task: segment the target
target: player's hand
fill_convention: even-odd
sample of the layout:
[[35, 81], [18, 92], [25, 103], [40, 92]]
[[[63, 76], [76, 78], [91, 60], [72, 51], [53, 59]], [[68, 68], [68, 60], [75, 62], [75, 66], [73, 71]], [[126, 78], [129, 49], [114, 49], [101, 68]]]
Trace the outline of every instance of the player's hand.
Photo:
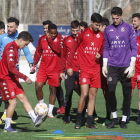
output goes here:
[[102, 67], [102, 72], [105, 77], [107, 77], [108, 72], [107, 67]]
[[108, 58], [103, 58], [103, 63], [102, 72], [105, 77], [107, 77], [108, 72], [107, 68]]
[[71, 76], [73, 75], [73, 69], [72, 68], [68, 68], [67, 73], [70, 77]]
[[30, 74], [34, 74], [35, 72], [35, 67], [36, 67], [34, 63], [30, 63], [29, 65], [30, 69]]
[[127, 78], [130, 78], [134, 76], [135, 74], [135, 61], [131, 61], [130, 64], [130, 66], [126, 69], [124, 73], [127, 74]]
[[60, 77], [63, 81], [65, 78], [65, 74], [64, 73], [60, 73]]
[[98, 59], [102, 56], [97, 52], [95, 57], [97, 58], [95, 59]]
[[32, 80], [28, 77], [25, 82], [28, 84], [31, 84], [32, 82]]

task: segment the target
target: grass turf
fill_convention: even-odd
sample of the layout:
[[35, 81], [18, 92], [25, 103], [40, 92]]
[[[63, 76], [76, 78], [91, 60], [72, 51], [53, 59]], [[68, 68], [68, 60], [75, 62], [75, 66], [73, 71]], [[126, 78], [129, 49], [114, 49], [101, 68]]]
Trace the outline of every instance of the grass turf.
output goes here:
[[[65, 134], [68, 133], [83, 133], [100, 132], [112, 131], [116, 132], [120, 132], [123, 134], [139, 134], [140, 132], [140, 125], [136, 125], [137, 116], [135, 115], [131, 115], [130, 121], [127, 125], [129, 129], [122, 129], [118, 126], [114, 126], [116, 127], [112, 129], [106, 129], [106, 127], [102, 125], [106, 116], [105, 101], [101, 89], [99, 89], [97, 93], [96, 104], [96, 111], [99, 118], [97, 122], [98, 129], [89, 129], [84, 126], [80, 129], [75, 131], [74, 127], [76, 119], [76, 114], [78, 105], [78, 101], [79, 97], [74, 91], [73, 95], [71, 113], [71, 122], [68, 124], [63, 124], [64, 115], [59, 115], [61, 114], [55, 115], [54, 119], [47, 118], [45, 122], [42, 123], [40, 127], [35, 127], [32, 121], [28, 115], [24, 110], [23, 106], [22, 105], [18, 100], [18, 103], [16, 109], [18, 115], [18, 119], [16, 120], [17, 124], [13, 124], [12, 127], [20, 131], [20, 133], [14, 134], [9, 133], [5, 133], [1, 132], [3, 131], [4, 124], [0, 124], [0, 140], [8, 140], [12, 139], [19, 140], [40, 140], [45, 139], [43, 140], [49, 139], [49, 140], [54, 138], [40, 137], [42, 138], [32, 136], [38, 134], [51, 134], [56, 130], [62, 130]], [[33, 82], [30, 86], [25, 83], [21, 83], [28, 99], [34, 109], [35, 106], [37, 102], [38, 103], [35, 93], [35, 85]], [[116, 91], [117, 101], [118, 117], [121, 117], [122, 113], [122, 103], [123, 99], [122, 92], [122, 88], [120, 83], [118, 83]], [[136, 88], [134, 91], [131, 107], [132, 111], [136, 113], [138, 109], [138, 102], [139, 100], [138, 95], [138, 91]], [[43, 88], [44, 93], [44, 97], [45, 103], [49, 104], [49, 91], [47, 83]], [[3, 103], [0, 109], [0, 115], [1, 117], [4, 107], [4, 103]], [[56, 101], [54, 110], [55, 112], [58, 107], [58, 103], [56, 99]], [[129, 140], [132, 139], [140, 139], [140, 138], [124, 138]], [[64, 89], [64, 93], [65, 93], [64, 84], [62, 81], [62, 88]]]

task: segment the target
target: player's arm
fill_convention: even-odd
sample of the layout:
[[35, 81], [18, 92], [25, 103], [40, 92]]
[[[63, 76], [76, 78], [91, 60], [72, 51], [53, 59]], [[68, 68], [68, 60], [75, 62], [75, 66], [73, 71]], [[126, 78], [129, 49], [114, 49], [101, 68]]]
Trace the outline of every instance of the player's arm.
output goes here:
[[73, 44], [71, 48], [70, 55], [68, 61], [68, 68], [67, 73], [71, 76], [73, 73], [73, 68], [72, 70], [73, 66], [72, 68], [73, 64], [73, 61], [75, 53], [77, 49], [80, 45], [80, 44], [82, 41], [84, 33], [84, 31], [80, 31], [82, 32], [78, 32], [73, 42]]
[[48, 42], [48, 44], [51, 48], [52, 50], [59, 54], [60, 54], [61, 50], [61, 46], [63, 42], [63, 37], [62, 36], [58, 34], [59, 41], [57, 42], [59, 43], [54, 43], [54, 39], [53, 41], [52, 37], [47, 38]]
[[0, 57], [0, 61], [3, 53], [4, 48], [3, 50], [2, 46], [2, 41], [3, 35], [0, 35], [0, 53], [1, 51]]
[[132, 53], [131, 58], [130, 66], [126, 69], [124, 73], [127, 74], [127, 77], [130, 78], [134, 76], [135, 72], [135, 65], [137, 54], [138, 49], [137, 45], [136, 34], [134, 29], [130, 24], [129, 29], [129, 40], [131, 47], [131, 55]]
[[7, 55], [7, 60], [8, 70], [15, 75], [20, 78], [24, 79], [24, 81], [26, 81], [28, 77], [25, 75], [19, 72], [16, 67], [16, 52], [15, 54], [14, 49], [11, 48], [7, 49], [6, 55], [7, 53], [6, 57]]
[[36, 66], [39, 61], [41, 57], [43, 51], [41, 43], [41, 37], [38, 42], [38, 44], [35, 52], [34, 59], [33, 59], [35, 64]]
[[107, 32], [107, 28], [105, 28], [104, 36], [105, 38], [104, 48], [103, 55], [103, 63], [102, 72], [105, 77], [107, 77], [108, 70], [107, 69], [108, 59], [110, 47], [110, 45]]

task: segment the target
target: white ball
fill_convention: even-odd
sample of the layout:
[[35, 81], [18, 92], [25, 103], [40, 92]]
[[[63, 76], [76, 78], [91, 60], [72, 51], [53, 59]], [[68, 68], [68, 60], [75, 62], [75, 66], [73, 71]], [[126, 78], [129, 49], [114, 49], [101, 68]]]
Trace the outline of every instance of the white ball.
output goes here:
[[35, 110], [34, 108], [36, 115], [42, 116], [46, 114], [47, 112], [48, 114], [48, 108], [47, 104], [43, 103], [38, 103], [37, 105], [36, 103]]

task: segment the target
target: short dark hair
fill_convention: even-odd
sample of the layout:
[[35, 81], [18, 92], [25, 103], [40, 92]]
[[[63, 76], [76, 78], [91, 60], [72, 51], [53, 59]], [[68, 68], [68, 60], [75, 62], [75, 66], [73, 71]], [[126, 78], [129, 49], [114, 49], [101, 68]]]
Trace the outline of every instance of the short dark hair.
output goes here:
[[3, 21], [0, 21], [0, 29], [4, 29], [3, 28], [5, 29], [5, 25]]
[[113, 7], [113, 9], [111, 11], [111, 16], [112, 14], [115, 15], [121, 16], [122, 14], [123, 13], [121, 8], [119, 7]]
[[21, 37], [24, 41], [28, 41], [33, 42], [33, 39], [30, 33], [26, 31], [22, 31], [18, 36], [17, 39], [21, 39]]
[[79, 26], [79, 21], [77, 20], [73, 20], [71, 23], [71, 28], [78, 28]]
[[81, 21], [80, 24], [80, 26], [84, 26], [82, 27], [86, 28], [88, 27], [88, 25], [85, 21]]
[[48, 24], [49, 25], [53, 23], [49, 20], [44, 21], [42, 23], [43, 25], [47, 25]]
[[102, 24], [102, 26], [106, 25], [107, 26], [110, 24], [108, 19], [104, 17], [103, 16], [103, 20], [101, 24]]
[[18, 27], [19, 25], [19, 20], [14, 17], [11, 17], [7, 19], [7, 21], [8, 23], [13, 22], [15, 22]]
[[57, 29], [57, 26], [55, 24], [51, 24], [48, 26], [48, 30], [53, 29]]
[[94, 22], [101, 23], [102, 21], [102, 16], [101, 15], [97, 13], [93, 13], [91, 17], [91, 21]]
[[140, 13], [134, 13], [132, 16], [132, 18], [136, 18], [135, 17], [140, 19]]

